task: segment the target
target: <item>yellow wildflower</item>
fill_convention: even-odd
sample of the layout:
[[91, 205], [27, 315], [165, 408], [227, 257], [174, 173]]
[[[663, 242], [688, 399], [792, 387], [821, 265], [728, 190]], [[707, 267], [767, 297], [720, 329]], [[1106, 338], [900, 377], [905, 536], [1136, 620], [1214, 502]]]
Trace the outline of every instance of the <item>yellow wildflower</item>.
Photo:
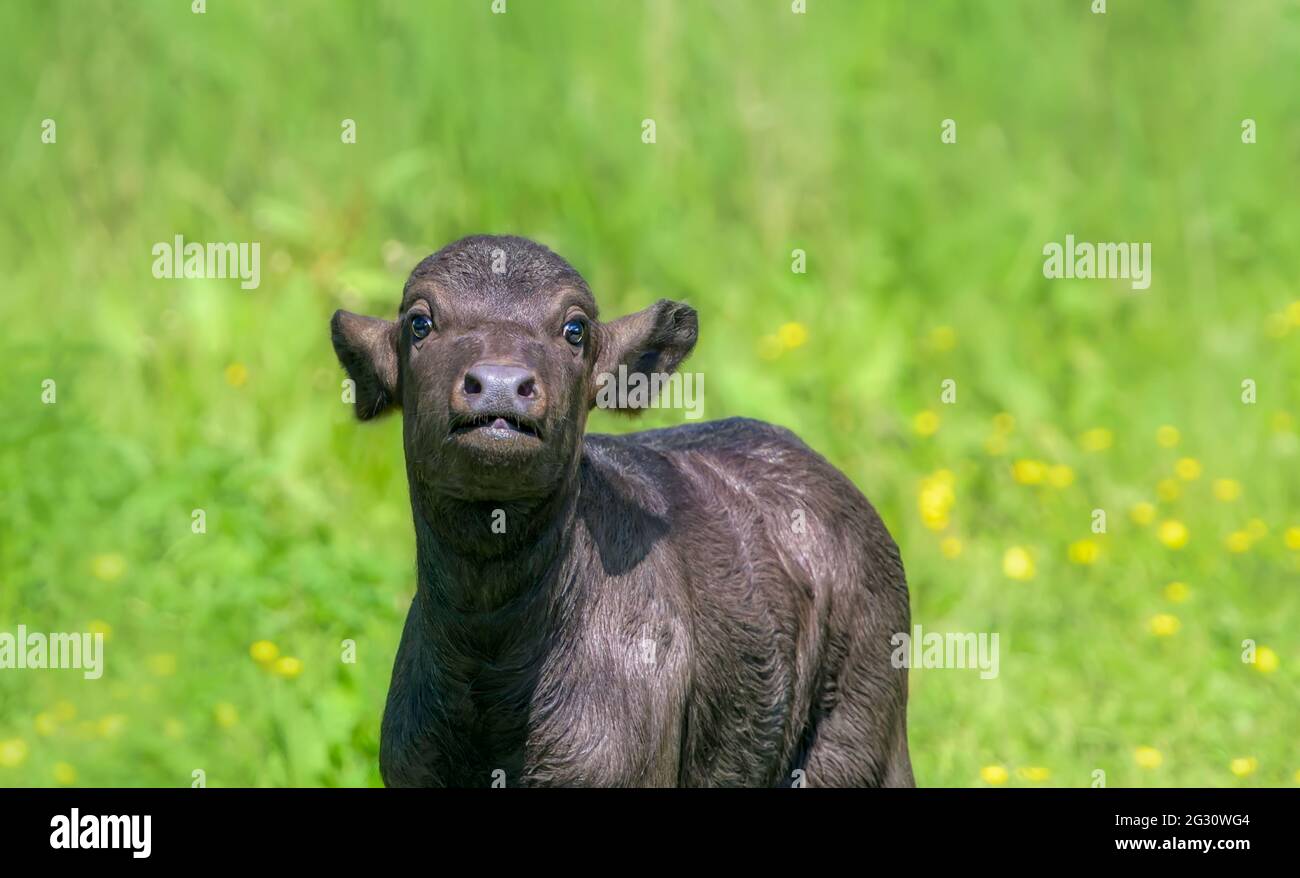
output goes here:
[[957, 335], [955, 330], [951, 327], [946, 325], [933, 328], [929, 335], [929, 345], [934, 351], [941, 352], [945, 352], [953, 349], [957, 343]]
[[1254, 757], [1238, 757], [1231, 760], [1230, 767], [1231, 772], [1236, 776], [1240, 778], [1244, 778], [1254, 774], [1258, 767], [1258, 760]]
[[122, 555], [115, 553], [107, 553], [94, 556], [92, 560], [92, 572], [94, 576], [102, 581], [111, 583], [120, 579], [126, 570], [126, 561]]
[[1177, 550], [1183, 548], [1189, 540], [1189, 533], [1187, 527], [1180, 521], [1171, 519], [1161, 522], [1157, 530], [1158, 539], [1168, 548]]
[[1013, 580], [1026, 581], [1032, 579], [1035, 574], [1035, 566], [1031, 555], [1024, 547], [1015, 546], [1006, 550], [1003, 560], [1003, 570], [1005, 575]]
[[1167, 637], [1172, 636], [1180, 630], [1181, 624], [1178, 618], [1170, 614], [1160, 613], [1152, 617], [1149, 621], [1149, 627], [1152, 633], [1158, 637]]
[[1137, 765], [1141, 768], [1151, 770], [1158, 768], [1163, 763], [1163, 757], [1160, 751], [1154, 747], [1146, 746], [1139, 746], [1134, 751], [1134, 758]]
[[1109, 449], [1113, 444], [1113, 433], [1107, 428], [1094, 428], [1084, 432], [1080, 438], [1081, 445], [1086, 451], [1097, 452]]
[[1130, 511], [1130, 518], [1137, 524], [1145, 526], [1150, 524], [1154, 519], [1156, 512], [1156, 507], [1152, 503], [1145, 501], [1141, 501], [1134, 505]]
[[993, 785], [1000, 785], [1005, 784], [1009, 776], [1007, 769], [1001, 765], [989, 765], [981, 768], [980, 773], [981, 778], [987, 783]]
[[1242, 490], [1240, 482], [1234, 479], [1228, 478], [1221, 478], [1215, 480], [1212, 485], [1212, 491], [1216, 499], [1222, 502], [1232, 502], [1236, 500], [1240, 497]]
[[227, 702], [222, 702], [214, 706], [214, 718], [217, 724], [224, 728], [230, 728], [239, 723], [239, 715], [235, 706]]
[[66, 786], [74, 784], [77, 778], [77, 773], [74, 767], [68, 763], [64, 762], [58, 762], [53, 765], [52, 774], [53, 778], [56, 784]]
[[1091, 539], [1082, 539], [1071, 544], [1068, 549], [1069, 560], [1073, 563], [1083, 565], [1091, 565], [1096, 561], [1100, 553], [1100, 548], [1097, 542]]
[[157, 676], [162, 677], [167, 677], [175, 674], [177, 667], [177, 660], [175, 655], [170, 653], [158, 653], [148, 657], [147, 662], [150, 671]]
[[922, 480], [918, 498], [918, 502], [923, 524], [931, 530], [941, 531], [947, 528], [949, 524], [948, 514], [955, 501], [952, 472], [945, 470], [941, 470]]
[[1047, 473], [1047, 465], [1041, 461], [1021, 459], [1015, 462], [1012, 467], [1012, 475], [1016, 482], [1027, 485], [1037, 485], [1043, 482]]
[[303, 664], [301, 660], [297, 658], [288, 656], [283, 656], [275, 661], [272, 667], [272, 671], [276, 674], [287, 679], [292, 679], [298, 677], [301, 673], [303, 669]]
[[932, 435], [939, 429], [940, 421], [939, 416], [934, 412], [930, 410], [925, 410], [916, 414], [913, 419], [912, 424], [913, 429], [916, 434], [923, 437], [927, 437]]
[[1048, 483], [1052, 486], [1058, 488], [1064, 488], [1073, 483], [1075, 477], [1072, 468], [1067, 465], [1062, 464], [1058, 464], [1050, 467], [1047, 474]]
[[1265, 646], [1261, 646], [1256, 650], [1254, 668], [1261, 673], [1270, 674], [1276, 671], [1280, 665], [1280, 660], [1277, 653], [1269, 647]]
[[33, 724], [36, 733], [41, 736], [46, 737], [53, 735], [57, 730], [58, 722], [54, 714], [49, 712], [40, 712], [34, 717]]
[[802, 323], [794, 322], [787, 322], [777, 329], [777, 337], [784, 349], [789, 350], [800, 347], [807, 341], [808, 331]]
[[126, 723], [126, 717], [121, 714], [110, 714], [100, 718], [96, 724], [95, 728], [96, 732], [100, 737], [107, 738], [115, 737], [121, 733], [125, 727]]
[[29, 749], [25, 741], [19, 738], [0, 740], [0, 767], [16, 767], [20, 765], [26, 760]]
[[276, 659], [279, 655], [279, 648], [273, 643], [266, 640], [259, 640], [251, 645], [249, 651], [252, 658], [260, 664], [268, 664]]
[[1233, 553], [1243, 553], [1249, 551], [1253, 541], [1249, 533], [1245, 531], [1236, 531], [1229, 534], [1225, 541], [1225, 545], [1228, 550]]

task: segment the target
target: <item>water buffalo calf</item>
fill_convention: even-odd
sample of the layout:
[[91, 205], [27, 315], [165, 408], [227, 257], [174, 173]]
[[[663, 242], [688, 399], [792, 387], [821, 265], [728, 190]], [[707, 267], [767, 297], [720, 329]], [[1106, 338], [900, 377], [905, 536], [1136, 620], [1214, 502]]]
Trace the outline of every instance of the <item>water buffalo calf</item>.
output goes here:
[[609, 323], [599, 322], [593, 294], [577, 271], [549, 249], [523, 238], [476, 236], [449, 245], [418, 264], [406, 284], [395, 322], [336, 312], [331, 340], [355, 387], [357, 416], [365, 420], [399, 406], [416, 540], [418, 585], [398, 648], [382, 726], [380, 769], [388, 786], [586, 785], [601, 786], [913, 785], [906, 735], [906, 671], [890, 665], [891, 634], [909, 631], [909, 597], [898, 549], [871, 505], [846, 477], [787, 430], [752, 420], [734, 419], [614, 436], [583, 434], [603, 374], [671, 374], [695, 347], [698, 323], [693, 308], [667, 300]]

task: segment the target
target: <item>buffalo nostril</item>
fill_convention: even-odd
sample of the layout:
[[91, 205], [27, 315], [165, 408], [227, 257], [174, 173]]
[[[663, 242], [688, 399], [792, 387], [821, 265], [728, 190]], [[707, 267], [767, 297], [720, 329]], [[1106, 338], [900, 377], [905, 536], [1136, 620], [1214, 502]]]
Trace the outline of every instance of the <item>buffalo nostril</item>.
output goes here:
[[519, 396], [526, 399], [530, 399], [536, 397], [536, 380], [530, 376], [519, 384], [516, 391]]
[[467, 395], [476, 395], [482, 393], [483, 389], [482, 385], [478, 378], [472, 374], [466, 374], [464, 380], [464, 393]]

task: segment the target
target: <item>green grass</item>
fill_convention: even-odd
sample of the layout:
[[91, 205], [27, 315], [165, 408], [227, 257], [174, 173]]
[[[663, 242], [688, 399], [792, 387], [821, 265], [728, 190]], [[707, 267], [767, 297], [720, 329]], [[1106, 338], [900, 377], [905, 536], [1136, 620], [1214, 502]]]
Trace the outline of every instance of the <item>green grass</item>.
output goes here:
[[[706, 375], [706, 416], [750, 415], [787, 425], [845, 470], [875, 503], [901, 546], [917, 621], [928, 631], [998, 631], [1002, 674], [986, 682], [973, 670], [914, 670], [909, 726], [918, 783], [980, 786], [983, 766], [1005, 765], [1012, 785], [1088, 786], [1097, 768], [1115, 785], [1294, 785], [1300, 766], [1300, 561], [1283, 534], [1299, 525], [1300, 219], [1295, 183], [1300, 93], [1292, 86], [1300, 36], [1298, 4], [1111, 0], [1106, 16], [1088, 13], [1089, 2], [840, 2], [813, 0], [802, 17], [785, 0], [619, 3], [510, 0], [507, 15], [490, 15], [488, 2], [261, 3], [214, 0], [197, 16], [183, 2], [30, 1], [0, 5], [0, 110], [5, 146], [0, 184], [0, 352], [0, 631], [110, 629], [105, 677], [92, 684], [73, 671], [0, 671], [0, 785], [108, 785], [186, 785], [200, 768], [211, 785], [377, 785], [377, 728], [414, 567], [398, 418], [359, 427], [343, 404], [326, 322], [336, 307], [390, 315], [411, 265], [443, 243], [472, 232], [522, 233], [551, 245], [585, 273], [609, 317], [669, 295], [699, 308], [702, 339], [690, 366]], [[1142, 294], [1122, 282], [1044, 280], [1041, 247], [1070, 233], [1085, 241], [1151, 241], [1154, 283]], [[263, 282], [249, 293], [232, 280], [154, 280], [150, 247], [179, 233], [192, 241], [260, 241]], [[947, 469], [955, 496], [943, 532], [926, 527], [918, 505], [922, 484]], [[1070, 466], [1069, 486], [1021, 485], [1011, 474], [1017, 459]], [[265, 671], [248, 653], [262, 639], [303, 662], [296, 679]], [[1157, 500], [1156, 486], [1185, 455], [1203, 466], [1176, 499]], [[1240, 661], [1243, 639], [1270, 647], [1279, 663], [1271, 674]], [[1028, 550], [1036, 573], [1022, 582], [1002, 572], [1008, 548]], [[1154, 531], [1167, 518], [1187, 524], [1187, 547], [1166, 549]], [[1224, 545], [1253, 518], [1268, 529], [1242, 553]], [[1067, 547], [1089, 537], [1100, 545], [1096, 564], [1070, 564]], [[1108, 451], [1086, 452], [1079, 436], [1101, 426], [1114, 434]], [[806, 342], [784, 350], [772, 340], [788, 322], [806, 328]], [[1221, 476], [1240, 481], [1241, 499], [1220, 503], [1210, 487]], [[1002, 449], [986, 447], [998, 412], [1015, 419]], [[1128, 513], [1137, 501], [1157, 502], [1156, 522], [1139, 526]], [[1151, 617], [1177, 616], [1177, 634], [1153, 636]], [[1137, 767], [1138, 746], [1160, 750], [1159, 768]], [[1108, 511], [1108, 534], [1089, 533], [1092, 509]], [[1162, 424], [1181, 431], [1176, 449], [1155, 443]], [[913, 429], [922, 411], [940, 416], [932, 436]], [[340, 143], [341, 120], [357, 120], [357, 143]], [[1241, 143], [1242, 119], [1257, 120], [1258, 143]], [[1185, 603], [1164, 598], [1170, 581], [1189, 585]], [[957, 381], [957, 404], [939, 403], [943, 380]], [[207, 511], [207, 534], [191, 533], [192, 509]], [[958, 121], [958, 143], [939, 142], [946, 118]], [[790, 272], [793, 249], [807, 251], [807, 274]], [[1233, 758], [1255, 758], [1254, 774], [1234, 776]], [[1240, 402], [1244, 378], [1257, 382], [1258, 403]], [[57, 381], [57, 404], [41, 404], [44, 379]], [[340, 662], [342, 640], [357, 642], [357, 663]], [[657, 121], [657, 143], [641, 142], [644, 118]], [[676, 423], [681, 413], [655, 413], [642, 426]], [[45, 118], [57, 123], [57, 143], [40, 142]], [[597, 413], [592, 430], [630, 426]], [[1046, 780], [1025, 780], [1022, 767], [1048, 768]]]

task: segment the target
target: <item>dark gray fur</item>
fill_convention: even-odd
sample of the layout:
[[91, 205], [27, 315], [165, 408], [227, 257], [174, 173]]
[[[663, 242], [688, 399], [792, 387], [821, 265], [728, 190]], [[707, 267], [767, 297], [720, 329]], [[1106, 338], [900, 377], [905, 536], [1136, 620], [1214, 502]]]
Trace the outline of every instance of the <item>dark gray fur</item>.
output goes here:
[[[416, 538], [418, 586], [398, 650], [382, 728], [381, 771], [388, 786], [588, 785], [597, 786], [847, 786], [913, 786], [906, 736], [907, 671], [890, 666], [891, 635], [910, 630], [907, 586], [897, 547], [872, 507], [848, 479], [786, 429], [742, 418], [615, 436], [582, 434], [598, 374], [618, 369], [671, 372], [694, 347], [698, 318], [688, 306], [665, 301], [621, 320], [600, 324], [588, 285], [570, 265], [545, 247], [521, 238], [479, 236], [457, 241], [420, 263], [409, 279], [395, 323], [338, 312], [332, 322], [335, 350], [357, 386], [357, 413], [363, 420], [400, 405]], [[539, 389], [510, 415], [511, 424], [538, 435], [491, 441], [467, 419], [482, 412], [467, 370], [488, 362], [530, 369]], [[564, 321], [580, 313], [589, 333], [579, 348], [560, 337]], [[436, 330], [416, 339], [410, 321], [427, 314]], [[506, 533], [491, 529], [503, 513]]]

